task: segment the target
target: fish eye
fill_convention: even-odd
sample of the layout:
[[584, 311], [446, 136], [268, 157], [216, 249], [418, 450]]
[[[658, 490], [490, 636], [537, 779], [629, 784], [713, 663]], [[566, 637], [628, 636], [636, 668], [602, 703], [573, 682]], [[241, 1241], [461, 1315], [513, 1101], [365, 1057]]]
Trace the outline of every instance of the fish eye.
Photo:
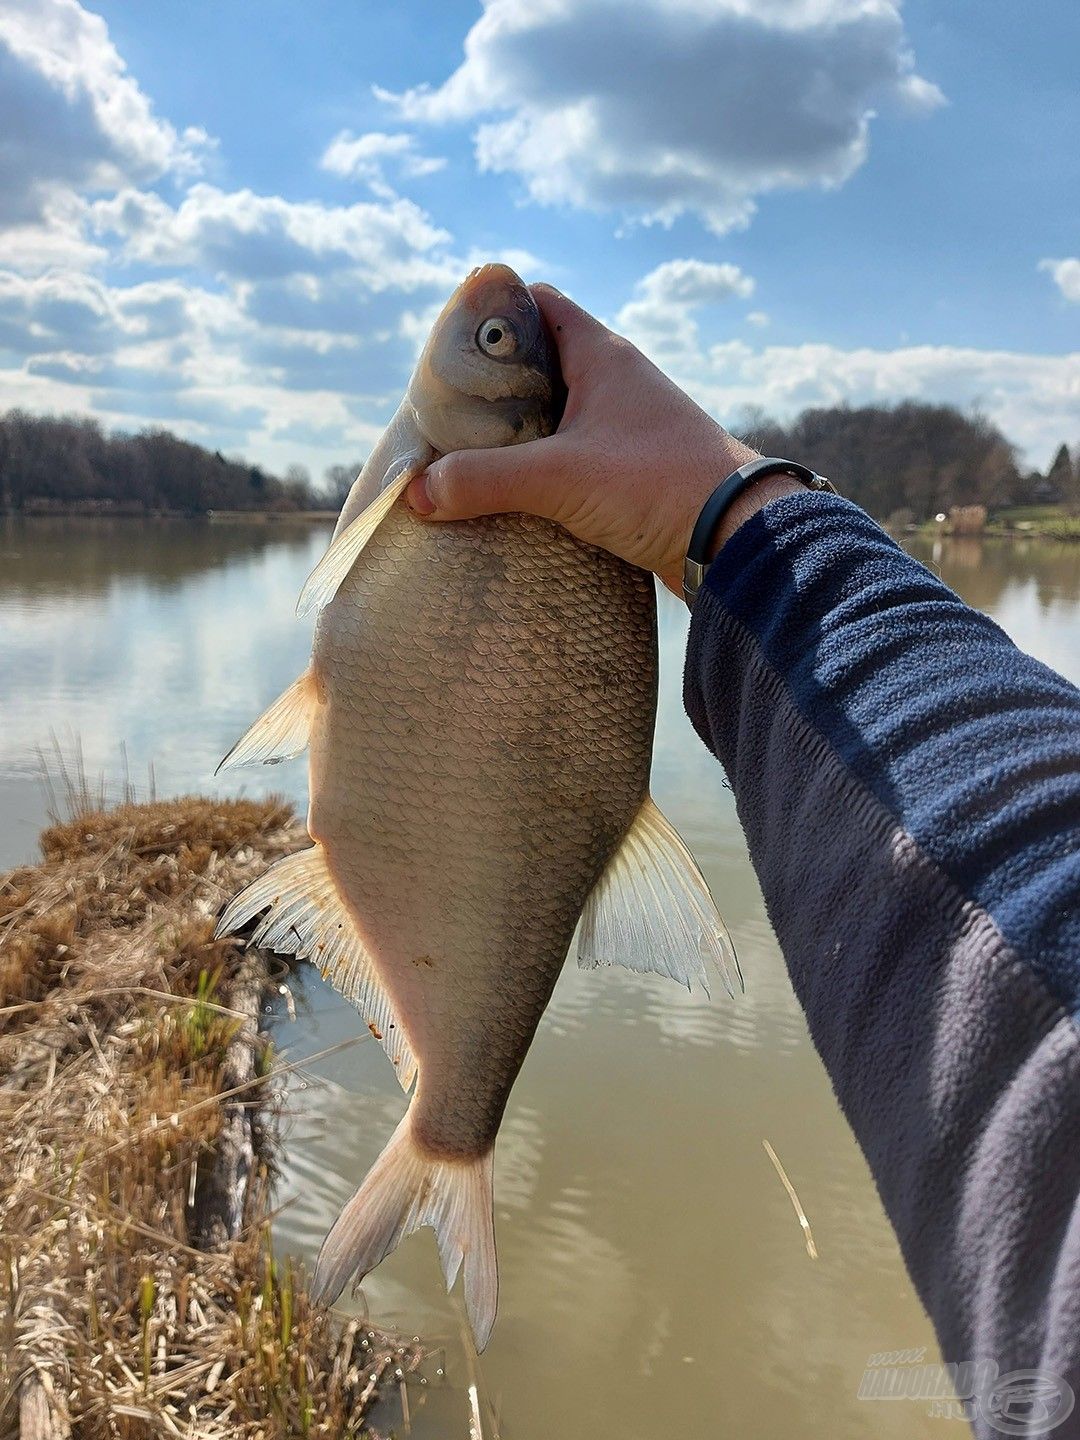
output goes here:
[[507, 358], [514, 354], [518, 347], [518, 335], [513, 323], [505, 317], [497, 316], [486, 319], [479, 327], [476, 336], [477, 344], [483, 353], [493, 358], [502, 359]]

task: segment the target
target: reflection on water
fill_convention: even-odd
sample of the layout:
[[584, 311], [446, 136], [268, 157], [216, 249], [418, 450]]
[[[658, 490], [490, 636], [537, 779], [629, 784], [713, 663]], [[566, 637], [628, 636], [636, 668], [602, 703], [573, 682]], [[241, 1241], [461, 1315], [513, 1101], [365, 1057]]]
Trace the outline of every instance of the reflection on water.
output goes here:
[[[506, 1440], [629, 1440], [664, 1435], [938, 1436], [941, 1427], [910, 1404], [859, 1401], [855, 1395], [869, 1353], [934, 1344], [869, 1179], [810, 1045], [767, 920], [723, 776], [682, 715], [679, 674], [687, 617], [666, 597], [661, 606], [663, 677], [653, 791], [697, 852], [737, 942], [748, 992], [736, 1002], [692, 996], [660, 979], [615, 972], [564, 972], [509, 1106], [496, 1154], [496, 1208], [502, 1279], [499, 1324], [474, 1379], [499, 1410]], [[124, 740], [136, 774], [153, 758], [160, 790], [274, 788], [304, 803], [303, 764], [210, 780], [218, 759], [252, 719], [305, 665], [310, 631], [292, 615], [300, 583], [326, 544], [327, 530], [170, 522], [28, 522], [0, 528], [0, 672], [4, 678], [0, 765], [0, 864], [30, 856], [41, 816], [34, 747], [66, 727], [81, 735], [90, 771], [114, 769]], [[389, 1137], [405, 1103], [379, 1048], [367, 1036], [290, 1085], [291, 1132], [283, 1162], [279, 1243], [312, 1260], [327, 1227]], [[993, 614], [1024, 646], [1080, 682], [1080, 546], [917, 541], [911, 547], [952, 586]], [[447, 1376], [416, 1395], [412, 1408], [416, 1440], [467, 1435], [460, 1303], [445, 1296], [429, 1231], [408, 1240], [364, 1285], [370, 1314], [447, 1345]], [[305, 968], [296, 976], [297, 1020], [278, 1019], [277, 1040], [296, 1059], [364, 1031], [355, 1013]], [[812, 1222], [822, 1258], [810, 1262], [789, 1203], [760, 1144], [764, 1136], [776, 1147]]]
[[[313, 531], [307, 522], [262, 523], [195, 520], [178, 524], [175, 520], [44, 517], [28, 520], [0, 516], [0, 561], [4, 567], [4, 595], [31, 601], [39, 595], [51, 600], [68, 593], [83, 599], [100, 596], [134, 581], [153, 589], [176, 590], [200, 572], [222, 568], [236, 560], [257, 564], [267, 551], [293, 550], [309, 553]], [[314, 527], [325, 543], [325, 526]]]
[[973, 537], [930, 539], [915, 537], [904, 547], [973, 605], [993, 616], [1022, 648], [1052, 666], [1075, 683], [1080, 683], [1080, 545], [1067, 543], [1031, 540], [1005, 541]]
[[[3, 732], [0, 754], [0, 867], [33, 854], [45, 811], [35, 747], [48, 745], [52, 731], [67, 752], [78, 735], [90, 775], [118, 773], [121, 744], [125, 744], [137, 783], [153, 761], [159, 794], [209, 787], [217, 762], [265, 704], [306, 665], [311, 631], [292, 616], [298, 585], [326, 546], [328, 527], [308, 525], [49, 518], [0, 520], [0, 688], [3, 699]], [[302, 804], [307, 793], [302, 767], [287, 766], [254, 777], [240, 770], [215, 783], [220, 794], [275, 787]]]

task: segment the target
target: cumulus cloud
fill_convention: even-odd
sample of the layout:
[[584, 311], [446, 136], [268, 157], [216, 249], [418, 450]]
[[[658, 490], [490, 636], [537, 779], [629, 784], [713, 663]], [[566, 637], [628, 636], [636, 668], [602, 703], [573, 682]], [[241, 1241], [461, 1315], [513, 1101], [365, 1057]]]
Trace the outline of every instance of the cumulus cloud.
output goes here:
[[128, 189], [94, 204], [88, 212], [96, 233], [118, 240], [121, 254], [131, 262], [193, 272], [222, 287], [231, 300], [230, 316], [214, 327], [203, 326], [188, 366], [193, 383], [213, 372], [218, 385], [255, 386], [255, 392], [338, 392], [366, 402], [373, 414], [385, 416], [392, 410], [410, 370], [415, 347], [410, 324], [412, 307], [442, 297], [467, 271], [468, 262], [450, 251], [451, 236], [413, 202], [397, 196], [340, 207], [195, 183], [176, 207], [153, 192]]
[[99, 355], [120, 353], [124, 347], [157, 345], [190, 330], [226, 329], [236, 321], [236, 311], [227, 299], [172, 281], [145, 282], [125, 287], [111, 287], [92, 275], [62, 269], [30, 277], [0, 270], [0, 346], [46, 359], [62, 354], [69, 357], [68, 369], [95, 370]]
[[[111, 263], [109, 279], [73, 264], [0, 269], [0, 379], [9, 403], [26, 402], [34, 408], [89, 408], [110, 424], [135, 425], [157, 420], [206, 443], [237, 445], [279, 470], [296, 457], [295, 435], [321, 436], [324, 450], [304, 455], [317, 466], [363, 451], [395, 406], [416, 350], [409, 322], [414, 308], [444, 294], [468, 266], [449, 251], [450, 235], [403, 198], [348, 206], [300, 203], [247, 191], [227, 192], [197, 182], [175, 206], [153, 191], [129, 188], [81, 207], [80, 219], [105, 245]], [[123, 284], [116, 260], [161, 272], [161, 278]], [[0, 244], [14, 232], [0, 230]]]
[[705, 262], [695, 259], [674, 259], [662, 263], [640, 280], [636, 286], [642, 302], [661, 307], [672, 304], [698, 306], [724, 300], [730, 297], [748, 298], [754, 291], [754, 281], [733, 264]]
[[316, 202], [294, 202], [275, 195], [261, 195], [246, 189], [230, 192], [200, 182], [192, 186], [175, 208], [154, 192], [129, 189], [93, 204], [89, 213], [95, 231], [121, 237], [127, 258], [150, 264], [201, 268], [210, 272], [255, 281], [299, 273], [317, 273], [349, 264], [363, 268], [369, 288], [430, 283], [433, 268], [422, 257], [451, 239], [448, 232], [434, 225], [418, 204], [402, 198], [337, 207]]
[[877, 403], [913, 398], [980, 408], [1014, 440], [1043, 459], [1075, 428], [1080, 389], [1080, 354], [1045, 355], [942, 345], [907, 346], [895, 349], [858, 348], [847, 350], [827, 345], [771, 346], [758, 350], [734, 340], [711, 348], [703, 382], [715, 405], [722, 399], [725, 406], [756, 404], [786, 415], [812, 404]]
[[[736, 338], [711, 343], [703, 338], [705, 305], [724, 298], [747, 299], [753, 292], [753, 282], [736, 267], [681, 259], [657, 267], [636, 284], [633, 297], [616, 315], [613, 323], [724, 424], [736, 423], [741, 413], [760, 409], [785, 421], [807, 407], [891, 403], [910, 398], [980, 409], [1028, 454], [1033, 464], [1046, 464], [1059, 444], [1074, 437], [1080, 406], [1080, 354], [1046, 355], [942, 345], [909, 345], [893, 349], [862, 347], [846, 349], [827, 344], [764, 345]], [[757, 327], [769, 318], [754, 310], [744, 318]]]
[[685, 211], [697, 212], [717, 234], [748, 221], [756, 195], [779, 188], [840, 185], [862, 164], [867, 152], [869, 123], [876, 106], [887, 103], [923, 113], [944, 102], [937, 87], [916, 74], [896, 0], [638, 0], [632, 7], [616, 0], [490, 0], [466, 38], [464, 61], [441, 86], [376, 93], [410, 121], [441, 123], [479, 119], [474, 141], [481, 169], [519, 174], [532, 199], [608, 210], [668, 224]]
[[[338, 132], [321, 156], [322, 170], [368, 187], [365, 199], [345, 206], [210, 185], [196, 174], [206, 137], [162, 120], [118, 56], [103, 22], [71, 0], [0, 0], [0, 378], [7, 406], [96, 412], [107, 424], [163, 423], [206, 443], [236, 447], [279, 471], [298, 457], [318, 467], [366, 451], [397, 402], [414, 356], [447, 292], [473, 263], [500, 257], [528, 276], [547, 268], [526, 252], [468, 254], [422, 207], [391, 188], [437, 168], [410, 132]], [[410, 121], [478, 120], [477, 145], [485, 166], [518, 172], [534, 196], [664, 220], [694, 210], [717, 230], [747, 218], [757, 194], [778, 185], [837, 184], [863, 160], [871, 106], [890, 100], [925, 111], [941, 97], [915, 75], [894, 0], [646, 0], [621, 10], [610, 0], [492, 0], [468, 38], [463, 66], [439, 89], [409, 92], [395, 103]], [[747, 309], [755, 282], [735, 265], [683, 258], [659, 264], [636, 285], [614, 321], [722, 420], [753, 403], [784, 416], [806, 405], [919, 395], [981, 406], [1041, 462], [1073, 429], [1080, 400], [1080, 359], [926, 346], [886, 350], [714, 343], [722, 316]], [[1042, 262], [1067, 299], [1080, 299], [1080, 260]], [[763, 324], [761, 310], [741, 322]]]
[[189, 174], [195, 171], [208, 140], [204, 131], [192, 128], [182, 134], [154, 113], [151, 103], [128, 71], [111, 41], [104, 21], [71, 0], [5, 0], [0, 16], [0, 223], [32, 224], [43, 220], [56, 196], [71, 190], [94, 192], [112, 189], [128, 181], [143, 182], [168, 173]]
[[1063, 259], [1046, 259], [1040, 262], [1040, 269], [1049, 272], [1065, 299], [1071, 302], [1080, 303], [1080, 258], [1065, 258]]
[[347, 129], [339, 132], [330, 143], [319, 162], [322, 169], [345, 178], [363, 181], [377, 194], [390, 196], [394, 193], [386, 178], [386, 166], [392, 166], [404, 179], [421, 178], [445, 168], [446, 158], [427, 156], [419, 152], [415, 135], [405, 133], [368, 132], [357, 136]]
[[695, 352], [698, 342], [698, 326], [693, 313], [703, 307], [735, 298], [747, 299], [754, 291], [754, 281], [737, 266], [729, 263], [713, 263], [692, 259], [675, 259], [661, 263], [636, 284], [634, 297], [617, 313], [616, 324], [661, 363]]

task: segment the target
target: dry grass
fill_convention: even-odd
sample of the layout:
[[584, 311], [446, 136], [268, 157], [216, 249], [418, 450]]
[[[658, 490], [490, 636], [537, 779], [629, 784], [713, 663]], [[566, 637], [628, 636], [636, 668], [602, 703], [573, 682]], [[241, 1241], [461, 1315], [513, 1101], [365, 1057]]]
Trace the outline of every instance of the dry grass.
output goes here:
[[215, 1167], [231, 1061], [239, 1045], [255, 1043], [255, 1081], [235, 1103], [253, 1105], [272, 1130], [271, 1060], [264, 1040], [229, 1005], [252, 974], [234, 940], [213, 940], [214, 918], [224, 897], [304, 838], [282, 803], [187, 799], [95, 810], [85, 804], [42, 835], [43, 862], [0, 877], [0, 1440], [18, 1433], [20, 1397], [35, 1374], [76, 1437], [280, 1437], [357, 1434], [380, 1382], [415, 1359], [374, 1332], [338, 1328], [327, 1311], [313, 1307], [293, 1266], [274, 1261], [269, 1240], [269, 1136], [260, 1137], [240, 1239], [208, 1254], [195, 1248], [201, 1199]]

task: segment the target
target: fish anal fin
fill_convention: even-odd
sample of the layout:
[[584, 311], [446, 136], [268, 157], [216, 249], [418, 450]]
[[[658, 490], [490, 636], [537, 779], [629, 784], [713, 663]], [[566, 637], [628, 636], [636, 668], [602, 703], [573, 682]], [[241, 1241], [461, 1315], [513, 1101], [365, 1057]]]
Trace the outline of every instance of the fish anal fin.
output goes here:
[[418, 1069], [410, 1043], [371, 958], [340, 895], [321, 844], [279, 860], [229, 902], [214, 933], [219, 937], [235, 932], [263, 911], [250, 943], [312, 960], [324, 976], [358, 1009], [390, 1059], [403, 1089], [409, 1091]]
[[430, 462], [434, 454], [429, 448], [396, 458], [388, 468], [387, 475], [393, 475], [372, 502], [335, 537], [304, 585], [296, 607], [297, 616], [303, 616], [330, 603], [358, 557], [386, 516], [411, 482]]
[[578, 934], [578, 964], [583, 970], [618, 964], [638, 973], [659, 973], [691, 988], [696, 981], [709, 993], [709, 970], [717, 971], [730, 996], [743, 983], [734, 947], [702, 873], [678, 833], [647, 795], [621, 846], [585, 902]]
[[498, 1284], [493, 1212], [493, 1150], [479, 1157], [457, 1160], [430, 1156], [415, 1143], [408, 1112], [354, 1196], [344, 1207], [321, 1247], [311, 1291], [315, 1299], [333, 1304], [354, 1274], [360, 1280], [392, 1252], [405, 1236], [423, 1226], [433, 1226], [448, 1291], [452, 1287], [460, 1268], [464, 1270], [465, 1303], [478, 1352], [487, 1345], [496, 1314]]
[[307, 747], [314, 710], [319, 702], [318, 687], [313, 669], [309, 668], [270, 705], [219, 763], [215, 774], [234, 767], [259, 763], [272, 764], [298, 756]]

